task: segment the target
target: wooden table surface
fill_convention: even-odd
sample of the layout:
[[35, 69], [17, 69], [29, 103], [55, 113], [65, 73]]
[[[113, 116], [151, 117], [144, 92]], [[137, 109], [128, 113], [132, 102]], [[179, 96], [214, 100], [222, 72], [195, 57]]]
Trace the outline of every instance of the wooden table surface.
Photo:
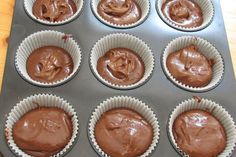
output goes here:
[[[14, 4], [15, 4], [15, 0], [1, 0], [0, 3], [1, 8], [0, 11], [0, 88], [2, 83], [2, 78], [5, 64], [5, 60], [6, 56], [8, 43], [7, 42], [8, 39], [11, 26]], [[223, 12], [224, 19], [226, 27], [227, 35], [229, 43], [235, 73], [236, 73], [236, 8], [235, 10], [236, 5], [235, 0], [221, 0], [221, 4]], [[0, 90], [1, 92], [1, 87]]]

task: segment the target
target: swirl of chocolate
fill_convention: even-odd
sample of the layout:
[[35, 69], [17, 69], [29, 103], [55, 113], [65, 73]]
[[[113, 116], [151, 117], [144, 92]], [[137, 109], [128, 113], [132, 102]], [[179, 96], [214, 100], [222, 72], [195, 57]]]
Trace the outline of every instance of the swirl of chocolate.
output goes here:
[[177, 24], [177, 25], [185, 27], [195, 27], [200, 26], [203, 22], [203, 17], [201, 9], [196, 3], [190, 0], [168, 0], [163, 4], [162, 9], [162, 11], [165, 17], [171, 20]]
[[152, 127], [141, 115], [134, 111], [126, 108], [118, 108], [107, 111], [103, 114], [100, 118], [96, 124], [95, 129], [95, 137], [98, 144], [103, 151], [110, 156], [115, 157], [136, 157], [141, 155], [148, 149], [152, 142], [153, 135], [153, 131]]
[[226, 145], [226, 136], [224, 128], [220, 123], [214, 116], [207, 112], [202, 110], [196, 109], [188, 111], [187, 111], [178, 116], [174, 122], [173, 127], [173, 133], [175, 140], [180, 148], [180, 149], [186, 153], [191, 157], [216, 157], [225, 149]]
[[133, 23], [137, 21], [141, 18], [141, 10], [137, 3], [132, 0], [101, 0], [98, 5], [98, 13], [106, 20], [112, 23], [117, 24], [128, 24]]
[[73, 69], [73, 61], [71, 57], [68, 52], [61, 48], [53, 46], [45, 46], [47, 47], [42, 47], [38, 49], [31, 53], [27, 60], [26, 66], [28, 74], [32, 79], [40, 82], [44, 82], [48, 83], [58, 81], [63, 79], [67, 77], [72, 73]]
[[137, 82], [143, 77], [144, 73], [144, 64], [141, 58], [137, 55], [131, 50], [124, 48], [117, 48], [109, 50], [104, 56], [103, 56], [98, 60], [97, 67], [98, 73], [106, 80], [112, 83], [122, 85], [128, 85], [133, 84]]
[[73, 0], [37, 0], [34, 2], [33, 9], [33, 13], [36, 17], [40, 19], [45, 20], [52, 22], [62, 21], [67, 19], [73, 15], [76, 11], [77, 9], [75, 4]]
[[26, 153], [33, 156], [38, 157], [48, 157], [54, 155], [59, 152], [67, 145], [69, 141], [72, 136], [72, 129], [73, 131], [72, 125], [71, 118], [64, 110], [54, 107], [39, 107], [28, 112], [24, 115], [14, 124], [13, 129], [13, 137], [14, 141], [18, 147]]
[[214, 61], [211, 59], [208, 60], [205, 56], [200, 53], [198, 49], [195, 45], [191, 45], [189, 46], [184, 48], [176, 52], [170, 53], [168, 57], [167, 58], [166, 64], [169, 71], [174, 78], [179, 81], [186, 85], [188, 85], [192, 87], [202, 87], [207, 85], [212, 80], [213, 74], [213, 69]]

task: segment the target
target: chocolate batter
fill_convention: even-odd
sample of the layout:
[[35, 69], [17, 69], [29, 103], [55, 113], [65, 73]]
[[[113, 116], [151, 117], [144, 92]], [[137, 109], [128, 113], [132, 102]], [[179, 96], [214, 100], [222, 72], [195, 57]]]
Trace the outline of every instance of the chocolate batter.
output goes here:
[[141, 10], [138, 4], [133, 0], [100, 0], [100, 1], [97, 8], [99, 15], [106, 20], [112, 23], [120, 25], [130, 24], [134, 23], [140, 19], [141, 17]]
[[75, 4], [73, 0], [36, 0], [34, 3], [32, 10], [34, 15], [38, 18], [44, 20], [46, 20], [52, 22], [56, 22], [65, 20], [72, 16], [77, 10], [76, 4]]
[[171, 53], [167, 58], [166, 64], [169, 71], [174, 78], [180, 82], [181, 82], [186, 85], [188, 85], [192, 87], [202, 87], [207, 85], [212, 80], [213, 74], [213, 60], [207, 58], [199, 52], [198, 48], [194, 45], [190, 45], [176, 52]]
[[50, 83], [61, 80], [67, 77], [72, 73], [73, 69], [73, 61], [69, 53], [63, 49], [58, 47], [52, 46], [46, 46], [37, 49], [31, 53], [27, 60], [26, 66], [29, 76], [34, 80], [45, 83]]
[[105, 55], [100, 58], [99, 59], [97, 65], [97, 70], [100, 75], [106, 80], [112, 83], [120, 85], [129, 85], [133, 84], [137, 82], [143, 77], [145, 68], [142, 59], [131, 50], [124, 48], [115, 48], [110, 50], [105, 54]]
[[148, 149], [152, 142], [153, 136], [153, 128], [141, 115], [134, 111], [126, 108], [116, 108], [118, 109], [113, 109], [106, 112], [101, 116], [97, 123], [95, 127], [95, 137], [98, 144], [103, 151], [110, 156], [115, 157], [136, 157], [141, 155]]
[[184, 27], [195, 27], [200, 26], [203, 22], [203, 16], [201, 8], [194, 2], [191, 0], [167, 0], [162, 6], [162, 11], [165, 17], [169, 19], [178, 25]]
[[72, 129], [73, 131], [72, 125], [71, 118], [64, 110], [54, 107], [46, 108], [48, 107], [41, 107], [36, 109], [35, 109], [28, 112], [15, 123], [13, 127], [13, 138], [16, 144], [20, 149], [26, 153], [35, 157], [48, 157], [54, 155], [62, 150], [68, 143], [72, 136]]
[[173, 132], [175, 140], [180, 148], [191, 157], [216, 157], [225, 149], [227, 140], [226, 138], [226, 134], [224, 128], [216, 118], [209, 113], [205, 111], [197, 109], [193, 110], [191, 110], [183, 113], [177, 117], [173, 125]]

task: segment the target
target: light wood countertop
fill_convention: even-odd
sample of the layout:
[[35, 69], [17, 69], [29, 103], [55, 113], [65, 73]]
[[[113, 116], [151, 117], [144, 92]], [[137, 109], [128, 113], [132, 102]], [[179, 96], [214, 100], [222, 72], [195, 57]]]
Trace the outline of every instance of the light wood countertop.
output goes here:
[[[0, 3], [1, 8], [0, 13], [0, 88], [2, 83], [2, 78], [5, 64], [5, 60], [7, 51], [7, 45], [8, 47], [7, 41], [10, 31], [14, 5], [15, 4], [15, 0], [1, 0]], [[221, 7], [222, 7], [225, 24], [230, 48], [235, 74], [236, 72], [236, 8], [235, 10], [236, 5], [235, 0], [221, 0]], [[1, 87], [0, 90], [1, 92]]]

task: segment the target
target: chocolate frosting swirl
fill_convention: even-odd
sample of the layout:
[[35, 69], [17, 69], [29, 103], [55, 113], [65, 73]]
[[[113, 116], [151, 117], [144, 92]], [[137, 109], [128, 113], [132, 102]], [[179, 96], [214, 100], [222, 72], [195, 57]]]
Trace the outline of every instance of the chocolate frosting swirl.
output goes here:
[[133, 23], [137, 21], [141, 18], [141, 10], [140, 8], [134, 0], [101, 0], [98, 5], [98, 12], [103, 18], [112, 23], [119, 24], [128, 24]]
[[182, 150], [186, 153], [191, 157], [216, 157], [225, 149], [226, 145], [226, 136], [225, 131], [223, 127], [217, 119], [209, 113], [205, 111], [197, 109], [193, 110], [192, 110], [185, 112], [178, 116], [174, 122], [173, 127], [173, 132], [175, 140], [180, 148]]
[[95, 137], [98, 144], [104, 152], [113, 157], [136, 157], [141, 155], [147, 150], [150, 145], [152, 141], [153, 135], [153, 130], [151, 125], [140, 115], [136, 112], [132, 110], [125, 108], [116, 108], [118, 109], [113, 109], [106, 112], [101, 116], [97, 123], [95, 127]]
[[38, 49], [31, 53], [27, 60], [26, 66], [29, 76], [34, 80], [41, 82], [46, 82], [48, 83], [56, 81], [61, 80], [68, 76], [72, 73], [73, 69], [73, 62], [71, 57], [68, 52], [61, 48], [53, 46], [45, 46], [47, 47], [42, 47]]
[[75, 3], [72, 1], [74, 0], [36, 0], [33, 6], [33, 13], [36, 17], [40, 19], [45, 20], [52, 22], [61, 21], [65, 20], [72, 16], [76, 11], [77, 9]]
[[167, 58], [166, 64], [169, 71], [174, 78], [179, 81], [186, 85], [188, 85], [192, 87], [202, 87], [207, 85], [212, 80], [213, 74], [213, 68], [214, 62], [212, 59], [208, 59], [203, 55], [199, 52], [198, 48], [194, 45], [190, 45], [176, 52], [171, 53]]
[[163, 4], [162, 9], [162, 11], [165, 17], [171, 20], [177, 24], [178, 25], [185, 27], [195, 27], [200, 26], [203, 22], [203, 17], [201, 9], [196, 3], [190, 0], [168, 0]]
[[54, 155], [60, 151], [66, 146], [70, 139], [72, 135], [72, 126], [71, 117], [67, 114], [66, 114], [64, 110], [58, 108], [52, 107], [49, 108], [45, 107], [41, 107], [30, 111], [24, 115], [14, 124], [13, 129], [13, 138], [17, 146], [21, 149], [26, 153], [35, 157], [48, 157]]
[[99, 58], [97, 65], [97, 69], [99, 74], [106, 80], [112, 83], [116, 84], [127, 85], [132, 84], [137, 82], [143, 77], [144, 73], [144, 64], [141, 58], [138, 56], [132, 51], [128, 49], [124, 48], [116, 48], [108, 51], [103, 57]]

